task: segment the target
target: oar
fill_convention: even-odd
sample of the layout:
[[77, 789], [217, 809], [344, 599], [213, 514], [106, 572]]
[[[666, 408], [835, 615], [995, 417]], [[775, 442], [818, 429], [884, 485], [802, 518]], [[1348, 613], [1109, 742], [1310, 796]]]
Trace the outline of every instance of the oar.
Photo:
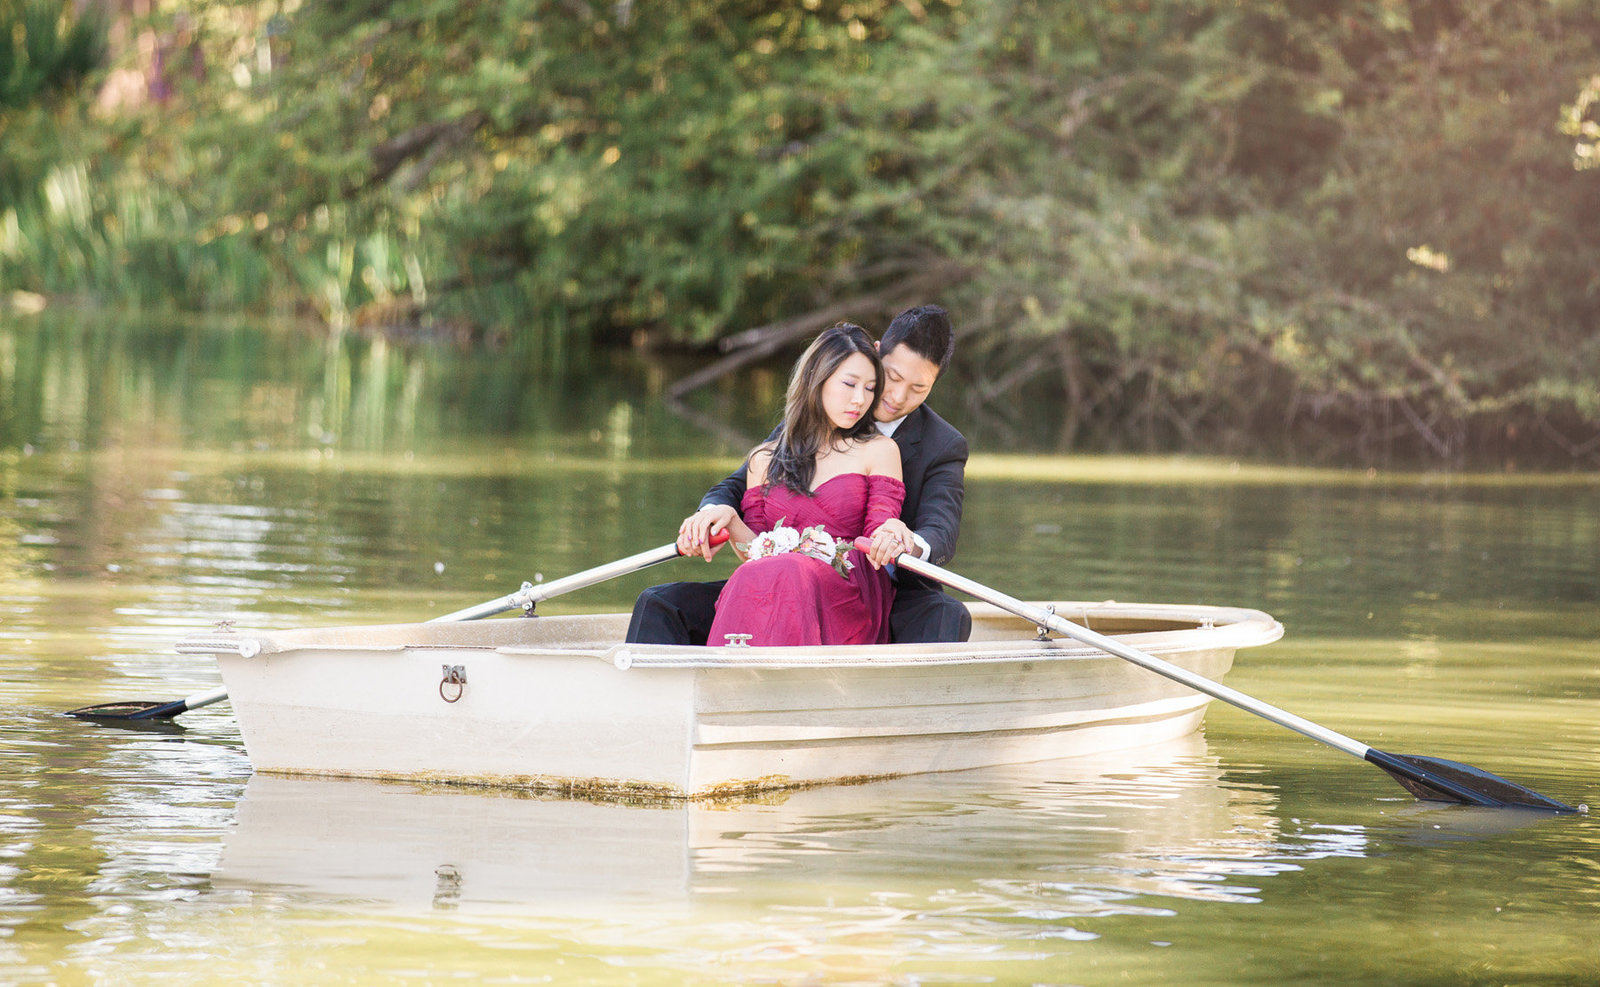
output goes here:
[[[1096, 648], [1376, 765], [1394, 777], [1406, 790], [1419, 799], [1495, 807], [1524, 807], [1563, 813], [1584, 811], [1472, 766], [1438, 758], [1384, 752], [1130, 646], [904, 552], [894, 561], [908, 571], [934, 579], [956, 590], [1013, 613], [1033, 623]], [[859, 538], [855, 547], [870, 550], [870, 539]]]
[[[495, 600], [431, 619], [426, 622], [454, 622], [478, 619], [520, 608], [529, 611], [539, 602], [680, 557], [676, 543], [671, 543], [546, 583], [536, 584], [524, 582], [519, 590]], [[68, 711], [67, 715], [96, 720], [147, 720], [168, 718], [227, 699], [226, 688], [217, 688], [173, 701], [123, 701], [88, 706]], [[712, 544], [717, 546], [729, 538], [728, 532], [721, 531], [711, 537]]]
[[[539, 602], [643, 569], [656, 564], [679, 558], [682, 554], [675, 542], [546, 583], [536, 584], [524, 582], [518, 591], [489, 602], [434, 618], [427, 622], [449, 622], [473, 620], [520, 608], [530, 611]], [[710, 536], [711, 545], [719, 545], [728, 540], [730, 534], [725, 530]]]

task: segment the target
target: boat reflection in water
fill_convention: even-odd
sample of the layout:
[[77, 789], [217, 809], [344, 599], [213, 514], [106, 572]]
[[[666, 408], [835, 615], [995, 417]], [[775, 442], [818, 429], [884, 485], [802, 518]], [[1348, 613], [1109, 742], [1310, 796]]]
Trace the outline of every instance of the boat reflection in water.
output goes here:
[[391, 782], [254, 776], [249, 782], [213, 879], [214, 886], [415, 909], [529, 907], [560, 915], [614, 914], [630, 906], [659, 910], [726, 896], [757, 902], [782, 899], [786, 885], [849, 899], [853, 893], [963, 896], [1003, 908], [1045, 908], [1069, 917], [1161, 910], [1158, 898], [1254, 901], [1248, 879], [1292, 869], [1307, 853], [1362, 853], [1360, 833], [1331, 834], [1317, 846], [1282, 846], [1270, 791], [1226, 783], [1201, 734], [1192, 734], [1165, 744], [1106, 755], [783, 792], [745, 801], [624, 804]]

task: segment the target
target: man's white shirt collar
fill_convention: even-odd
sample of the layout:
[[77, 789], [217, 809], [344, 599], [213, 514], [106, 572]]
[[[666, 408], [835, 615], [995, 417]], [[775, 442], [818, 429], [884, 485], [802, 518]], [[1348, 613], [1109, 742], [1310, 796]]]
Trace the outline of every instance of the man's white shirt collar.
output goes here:
[[875, 423], [881, 434], [892, 438], [894, 434], [903, 423], [908, 416], [902, 416], [889, 422], [878, 421]]

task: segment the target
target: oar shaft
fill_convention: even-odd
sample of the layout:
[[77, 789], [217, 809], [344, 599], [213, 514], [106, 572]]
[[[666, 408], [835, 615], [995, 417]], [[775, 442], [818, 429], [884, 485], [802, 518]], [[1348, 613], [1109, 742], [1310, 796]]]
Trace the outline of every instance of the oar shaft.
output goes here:
[[219, 702], [226, 699], [228, 695], [225, 688], [219, 687], [208, 691], [192, 695], [182, 700], [185, 711], [192, 710]]
[[1104, 635], [904, 552], [896, 559], [896, 565], [940, 582], [970, 596], [1022, 616], [1038, 625], [1102, 650], [1203, 693], [1231, 704], [1359, 758], [1365, 758], [1370, 748], [1356, 740]]
[[653, 565], [679, 557], [676, 544], [669, 544], [542, 584], [524, 583], [521, 589], [498, 599], [434, 618], [427, 622], [449, 622], [479, 619], [530, 605]]
[[[546, 583], [534, 584], [525, 582], [518, 591], [495, 600], [431, 619], [426, 622], [449, 622], [479, 619], [530, 605], [682, 556], [676, 543], [671, 543]], [[712, 535], [709, 540], [714, 547], [729, 540], [730, 534], [725, 529]]]
[[[1376, 750], [1349, 737], [1247, 695], [1092, 630], [903, 552], [895, 559], [896, 564], [1055, 631], [1247, 711], [1382, 768], [1417, 798], [1495, 807], [1515, 806], [1564, 813], [1585, 811], [1470, 766], [1434, 758], [1396, 755]], [[870, 550], [870, 539], [858, 538], [855, 545], [864, 551]]]
[[[525, 582], [518, 591], [495, 600], [431, 619], [427, 622], [452, 622], [478, 619], [524, 607], [662, 562], [677, 558], [682, 554], [675, 543], [665, 545], [540, 585]], [[187, 711], [228, 699], [225, 686], [179, 700], [155, 705], [134, 714], [112, 713], [109, 708], [126, 704], [108, 704], [71, 711], [73, 715], [92, 717], [97, 715], [117, 719], [169, 718]], [[725, 530], [710, 536], [712, 546], [721, 544], [730, 538]]]
[[[225, 688], [219, 687], [208, 691], [190, 695], [180, 700], [157, 705], [122, 716], [114, 717], [132, 720], [146, 720], [169, 719], [190, 711], [228, 699], [228, 694]], [[73, 711], [75, 715], [83, 715], [88, 711], [92, 711], [95, 707], [90, 707], [85, 710]]]

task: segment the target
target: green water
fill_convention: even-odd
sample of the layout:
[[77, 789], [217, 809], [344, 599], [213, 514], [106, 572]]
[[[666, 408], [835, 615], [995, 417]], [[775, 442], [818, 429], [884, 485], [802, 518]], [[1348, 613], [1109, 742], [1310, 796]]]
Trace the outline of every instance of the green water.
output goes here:
[[[171, 645], [224, 617], [257, 627], [421, 619], [666, 542], [703, 489], [729, 467], [744, 438], [709, 436], [662, 405], [663, 371], [624, 359], [552, 375], [519, 368], [515, 359], [322, 341], [263, 327], [28, 324], [0, 324], [0, 979], [20, 984], [586, 983], [629, 984], [1593, 983], [1600, 979], [1600, 835], [1592, 816], [1554, 818], [1417, 804], [1374, 768], [1219, 703], [1201, 733], [1175, 744], [1121, 755], [822, 789], [725, 806], [627, 806], [395, 785], [253, 777], [226, 703], [193, 712], [168, 731], [104, 728], [58, 715], [68, 707], [121, 698], [171, 699], [216, 685], [215, 669]], [[1031, 456], [981, 448], [972, 465], [958, 571], [1018, 596], [1218, 603], [1264, 608], [1287, 625], [1282, 643], [1241, 653], [1228, 684], [1384, 749], [1464, 760], [1573, 803], [1600, 801], [1600, 477], [1487, 477], [1349, 473], [1203, 461]], [[773, 380], [757, 375], [688, 409], [756, 435], [776, 403]], [[725, 570], [681, 561], [544, 604], [552, 612], [623, 609], [648, 582]]]

